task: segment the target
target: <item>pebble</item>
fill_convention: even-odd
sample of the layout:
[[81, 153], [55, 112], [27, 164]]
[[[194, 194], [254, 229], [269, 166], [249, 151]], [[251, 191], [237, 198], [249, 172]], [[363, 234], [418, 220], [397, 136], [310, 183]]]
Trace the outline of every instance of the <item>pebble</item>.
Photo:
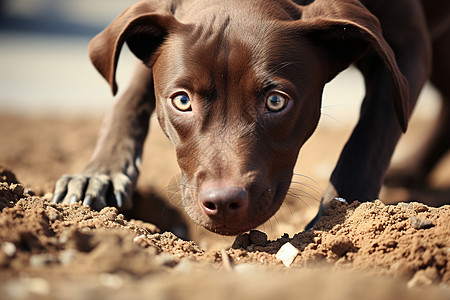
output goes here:
[[143, 234], [143, 235], [136, 236], [133, 240], [133, 242], [138, 244], [141, 243], [141, 242], [146, 240], [146, 235]]
[[412, 227], [418, 230], [423, 229], [427, 229], [431, 228], [435, 226], [431, 221], [425, 219], [425, 220], [419, 218], [415, 216], [411, 216], [410, 218]]
[[123, 281], [122, 277], [120, 275], [107, 273], [103, 273], [99, 275], [99, 280], [102, 285], [110, 288], [119, 289], [122, 287], [124, 282]]
[[425, 287], [430, 285], [437, 280], [436, 279], [437, 275], [433, 272], [428, 269], [425, 270], [420, 270], [415, 273], [412, 279], [408, 281], [407, 285], [409, 288], [418, 287]]
[[30, 265], [36, 267], [38, 267], [53, 264], [58, 262], [58, 260], [55, 255], [47, 253], [45, 254], [36, 254], [30, 257]]
[[283, 264], [285, 266], [289, 268], [300, 251], [292, 245], [292, 244], [288, 242], [283, 245], [279, 250], [276, 255], [276, 259], [280, 260]]
[[58, 210], [54, 208], [49, 206], [46, 210], [47, 217], [48, 215], [49, 220], [53, 222], [57, 220], [61, 220], [61, 214]]
[[49, 294], [50, 292], [50, 285], [48, 281], [42, 278], [31, 278], [27, 280], [27, 287], [29, 292], [39, 295], [45, 296]]
[[69, 249], [62, 251], [59, 255], [59, 261], [60, 261], [62, 265], [67, 265], [71, 263], [75, 258], [75, 250], [71, 249]]
[[44, 194], [43, 198], [48, 201], [51, 202], [53, 198], [53, 195], [55, 194], [48, 192]]
[[3, 242], [1, 245], [1, 249], [8, 257], [12, 257], [15, 255], [17, 248], [16, 250], [16, 246], [12, 243], [8, 242]]
[[33, 278], [23, 277], [18, 279], [7, 282], [3, 286], [2, 294], [1, 298], [4, 299], [51, 299], [47, 296], [51, 293], [51, 288], [50, 283], [46, 279], [42, 278]]
[[426, 206], [422, 204], [417, 204], [419, 205], [415, 206], [414, 210], [419, 213], [420, 212], [426, 212], [430, 210], [426, 207]]
[[401, 202], [400, 202], [396, 205], [399, 207], [403, 209], [407, 209], [409, 205], [409, 203]]

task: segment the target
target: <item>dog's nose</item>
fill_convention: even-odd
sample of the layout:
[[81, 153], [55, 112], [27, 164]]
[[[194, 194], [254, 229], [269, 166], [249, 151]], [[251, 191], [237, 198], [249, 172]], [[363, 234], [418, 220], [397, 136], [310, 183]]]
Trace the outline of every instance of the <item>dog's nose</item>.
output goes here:
[[209, 217], [213, 219], [219, 219], [222, 221], [231, 221], [245, 211], [248, 205], [248, 195], [247, 191], [239, 187], [210, 187], [200, 192], [200, 201], [202, 208]]

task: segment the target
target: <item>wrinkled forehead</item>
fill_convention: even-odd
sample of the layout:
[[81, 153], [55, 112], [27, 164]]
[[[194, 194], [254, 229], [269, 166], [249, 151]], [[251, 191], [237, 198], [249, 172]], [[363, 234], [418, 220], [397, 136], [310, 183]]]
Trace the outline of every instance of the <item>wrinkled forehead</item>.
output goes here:
[[166, 58], [172, 65], [168, 79], [173, 85], [182, 86], [191, 89], [202, 89], [198, 93], [207, 93], [212, 88], [219, 90], [239, 87], [243, 89], [255, 91], [262, 90], [269, 85], [274, 76], [286, 77], [285, 72], [289, 72], [293, 64], [297, 65], [302, 62], [300, 57], [296, 57], [292, 50], [292, 41], [273, 21], [261, 20], [235, 20], [230, 17], [210, 16], [210, 20], [197, 24], [189, 34], [179, 35], [169, 40], [165, 46], [165, 53], [170, 53], [171, 57]]

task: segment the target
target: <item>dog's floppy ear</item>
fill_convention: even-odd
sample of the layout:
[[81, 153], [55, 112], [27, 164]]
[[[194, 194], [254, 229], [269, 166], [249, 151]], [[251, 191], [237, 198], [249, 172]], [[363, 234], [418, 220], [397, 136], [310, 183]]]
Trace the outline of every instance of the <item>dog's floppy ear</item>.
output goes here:
[[403, 131], [406, 131], [409, 115], [409, 95], [408, 84], [406, 79], [401, 72], [396, 61], [394, 52], [384, 38], [382, 34], [382, 30], [378, 19], [372, 14], [358, 1], [341, 1], [317, 0], [302, 8], [302, 20], [296, 21], [302, 33], [318, 43], [324, 50], [330, 58], [330, 63], [334, 65], [336, 74], [344, 69], [353, 62], [366, 53], [369, 48], [376, 52], [385, 66], [389, 73], [392, 89], [393, 102], [396, 114]]
[[183, 25], [176, 20], [169, 10], [166, 12], [158, 13], [153, 5], [147, 1], [141, 1], [127, 9], [119, 16], [106, 28], [91, 40], [88, 49], [90, 58], [95, 67], [108, 82], [110, 84], [113, 94], [116, 94], [118, 89], [115, 77], [116, 70], [120, 52], [125, 41], [130, 49], [138, 58], [148, 65], [150, 65], [154, 62], [157, 50], [169, 33], [183, 26]]

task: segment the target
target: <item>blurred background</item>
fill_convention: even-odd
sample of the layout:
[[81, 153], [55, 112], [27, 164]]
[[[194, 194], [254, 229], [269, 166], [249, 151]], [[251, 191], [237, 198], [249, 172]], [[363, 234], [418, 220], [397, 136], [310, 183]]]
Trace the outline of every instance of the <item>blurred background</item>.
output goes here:
[[[0, 111], [30, 115], [77, 116], [89, 117], [101, 115], [112, 103], [109, 88], [90, 63], [87, 54], [87, 46], [90, 39], [100, 31], [124, 9], [136, 1], [126, 0], [115, 1], [101, 0], [0, 0]], [[124, 55], [119, 68], [122, 75], [121, 82], [126, 82], [127, 71], [133, 67], [134, 59], [129, 55]]]
[[[127, 7], [137, 1], [129, 0], [9, 0], [0, 0], [0, 111], [36, 115], [101, 115], [112, 103], [108, 86], [91, 65], [87, 55], [87, 47], [89, 40]], [[364, 91], [361, 78], [357, 72], [350, 70], [328, 86], [325, 92], [324, 113], [334, 120], [330, 122], [335, 126], [335, 121], [352, 124], [356, 119], [359, 108], [358, 102], [362, 97]], [[134, 64], [134, 58], [125, 50], [121, 57], [118, 73], [118, 82], [122, 87], [126, 85]], [[330, 119], [325, 117], [322, 123], [329, 123]]]
[[[87, 47], [91, 38], [106, 26], [127, 7], [137, 1], [129, 0], [0, 0], [0, 164], [12, 169], [25, 186], [43, 194], [52, 192], [54, 182], [62, 173], [79, 173], [88, 160], [94, 146], [101, 118], [112, 106], [115, 101], [106, 82], [91, 65], [87, 53]], [[288, 199], [287, 204], [275, 218], [262, 228], [274, 239], [285, 232], [295, 234], [314, 216], [322, 192], [326, 187], [328, 178], [343, 146], [357, 120], [360, 105], [364, 92], [362, 77], [356, 69], [350, 68], [327, 85], [324, 93], [323, 114], [318, 130], [302, 149], [294, 178], [296, 186], [307, 190], [301, 196]], [[168, 200], [174, 208], [180, 206], [179, 199], [170, 192], [169, 184], [174, 183], [179, 172], [171, 144], [164, 136], [153, 118], [151, 133], [146, 147], [141, 176], [138, 185], [147, 201], [151, 194]], [[407, 158], [417, 141], [421, 140], [439, 108], [439, 96], [432, 87], [427, 86], [421, 97], [408, 133], [398, 148], [394, 160]], [[125, 48], [120, 57], [117, 78], [120, 93], [128, 83], [136, 60]], [[191, 236], [204, 237], [208, 235], [192, 224]], [[164, 206], [150, 210], [167, 215], [170, 211]], [[149, 217], [149, 210], [141, 209], [141, 218]], [[158, 223], [164, 230], [174, 225]], [[386, 197], [390, 200], [401, 199], [402, 195]], [[162, 216], [162, 223], [169, 218]]]

